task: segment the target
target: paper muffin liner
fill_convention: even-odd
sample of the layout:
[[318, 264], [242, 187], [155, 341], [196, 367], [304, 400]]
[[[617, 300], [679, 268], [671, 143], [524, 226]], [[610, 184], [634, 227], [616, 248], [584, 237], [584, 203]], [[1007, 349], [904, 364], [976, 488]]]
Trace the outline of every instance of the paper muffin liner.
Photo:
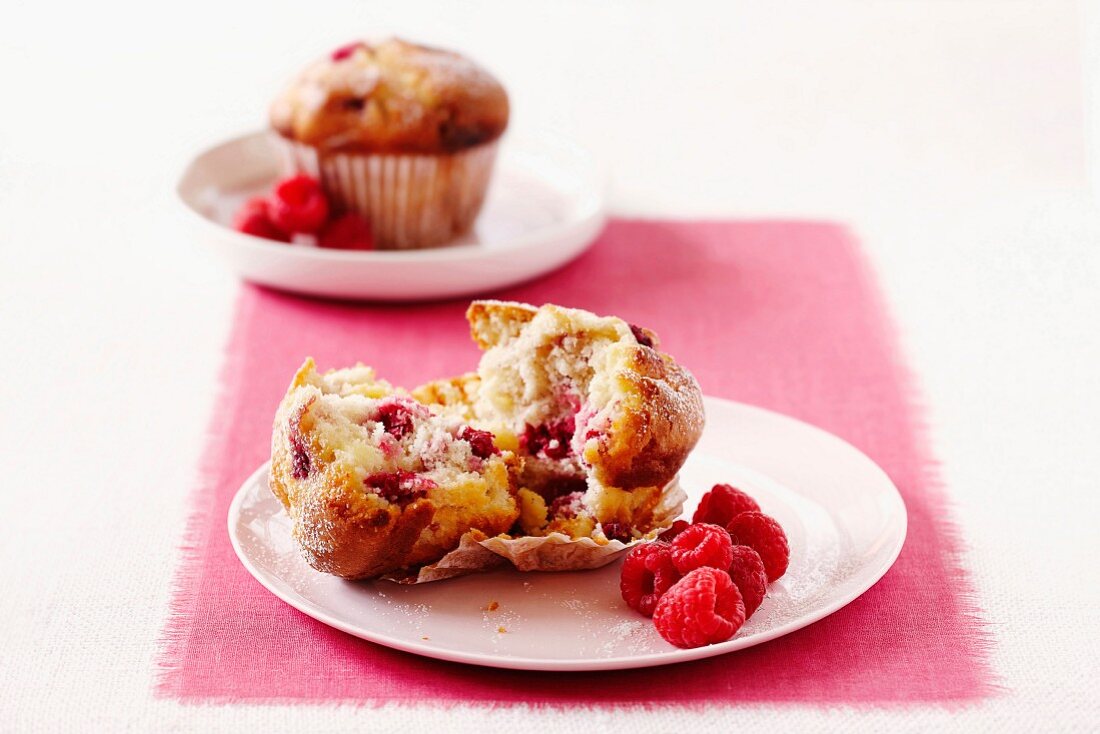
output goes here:
[[643, 538], [626, 543], [614, 539], [602, 544], [590, 537], [574, 538], [555, 532], [545, 536], [497, 537], [486, 538], [483, 534], [473, 531], [463, 536], [458, 547], [433, 564], [402, 574], [390, 574], [381, 578], [403, 584], [416, 584], [442, 580], [510, 565], [521, 571], [571, 571], [595, 569], [609, 564], [631, 547], [639, 543], [653, 540], [681, 514], [686, 495], [676, 477], [666, 486], [652, 516], [653, 525]]
[[417, 249], [444, 245], [470, 230], [484, 202], [498, 148], [498, 141], [482, 144], [460, 152], [435, 155], [404, 154], [320, 154], [316, 149], [273, 134], [272, 139], [277, 151], [284, 174], [304, 173], [318, 178], [337, 209], [354, 211], [368, 218], [371, 224], [376, 246], [380, 249]]
[[485, 536], [470, 532], [462, 536], [458, 547], [433, 564], [416, 569], [385, 575], [381, 579], [403, 584], [415, 584], [433, 582], [484, 571], [508, 565], [508, 560], [482, 546], [480, 541]]

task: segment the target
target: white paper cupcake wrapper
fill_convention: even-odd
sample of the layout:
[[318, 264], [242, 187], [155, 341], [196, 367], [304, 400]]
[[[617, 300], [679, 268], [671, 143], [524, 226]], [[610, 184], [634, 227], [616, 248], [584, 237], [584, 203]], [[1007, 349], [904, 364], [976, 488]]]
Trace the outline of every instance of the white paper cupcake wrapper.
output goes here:
[[435, 563], [404, 574], [390, 574], [381, 578], [403, 584], [416, 584], [442, 580], [510, 565], [521, 571], [569, 571], [595, 569], [609, 564], [631, 547], [639, 543], [653, 540], [681, 514], [686, 494], [680, 486], [677, 477], [666, 486], [658, 505], [653, 511], [654, 526], [643, 538], [626, 543], [616, 540], [601, 544], [589, 537], [574, 539], [560, 533], [552, 533], [546, 536], [526, 536], [515, 538], [479, 538], [473, 533], [464, 534], [459, 546]]
[[483, 205], [498, 148], [497, 140], [458, 153], [434, 155], [397, 154], [329, 154], [322, 156], [313, 148], [273, 134], [272, 139], [277, 151], [284, 174], [305, 173], [319, 179], [330, 198], [339, 208], [360, 213], [370, 220], [376, 244], [380, 249], [415, 249], [443, 245], [468, 232]]

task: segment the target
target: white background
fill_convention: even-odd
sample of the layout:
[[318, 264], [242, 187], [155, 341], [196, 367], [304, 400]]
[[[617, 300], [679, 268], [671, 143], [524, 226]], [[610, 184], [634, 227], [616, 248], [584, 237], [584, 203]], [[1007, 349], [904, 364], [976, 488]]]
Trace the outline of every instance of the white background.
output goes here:
[[[543, 3], [73, 3], [69, 6], [10, 0], [0, 10], [0, 512], [0, 730], [401, 728], [405, 732], [528, 726], [645, 732], [819, 725], [854, 730], [1100, 728], [1100, 604], [1097, 566], [1100, 475], [1100, 193], [1095, 188], [1100, 7], [1061, 2], [820, 3], [801, 5], [669, 2]], [[183, 163], [199, 147], [264, 124], [266, 105], [283, 81], [307, 60], [351, 38], [392, 32], [465, 50], [492, 68], [511, 90], [515, 132], [554, 127], [600, 151], [614, 170], [611, 202], [619, 214], [813, 217], [846, 222], [859, 233], [881, 276], [919, 381], [982, 604], [996, 640], [992, 657], [1005, 693], [955, 713], [938, 707], [856, 710], [787, 706], [675, 712], [561, 712], [181, 705], [152, 697], [156, 653], [187, 506], [231, 311], [235, 281], [187, 236], [170, 191]]]

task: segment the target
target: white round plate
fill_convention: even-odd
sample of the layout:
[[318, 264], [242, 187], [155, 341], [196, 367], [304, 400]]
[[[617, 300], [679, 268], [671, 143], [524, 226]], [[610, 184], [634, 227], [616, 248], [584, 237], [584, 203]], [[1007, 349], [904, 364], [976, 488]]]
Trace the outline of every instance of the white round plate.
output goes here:
[[758, 644], [807, 626], [848, 604], [880, 579], [895, 561], [906, 535], [906, 509], [894, 485], [880, 468], [852, 446], [820, 429], [763, 409], [707, 397], [707, 424], [703, 437], [681, 472], [681, 483], [689, 496], [684, 515], [690, 517], [700, 496], [716, 482], [729, 482], [755, 496], [765, 512], [779, 519], [789, 537], [792, 555], [787, 575], [770, 585], [768, 598], [731, 641], [684, 651], [664, 642], [650, 621], [628, 608], [619, 596], [619, 562], [595, 571], [556, 573], [521, 573], [511, 569], [414, 586], [402, 586], [386, 581], [348, 582], [312, 570], [301, 557], [290, 533], [290, 522], [278, 500], [267, 489], [265, 465], [246, 481], [232, 503], [228, 519], [232, 544], [245, 567], [275, 595], [316, 620], [372, 642], [432, 658], [504, 668], [563, 671], [606, 670], [654, 666], [710, 657]]
[[449, 246], [413, 251], [345, 251], [279, 243], [237, 232], [230, 225], [233, 213], [247, 197], [267, 191], [278, 174], [276, 156], [265, 132], [257, 132], [227, 141], [200, 154], [188, 165], [176, 189], [201, 237], [244, 279], [283, 290], [325, 297], [366, 300], [409, 301], [470, 295], [518, 283], [550, 271], [577, 257], [594, 242], [605, 222], [603, 199], [605, 179], [601, 168], [587, 151], [548, 133], [526, 142], [507, 139], [502, 144], [486, 203], [471, 233]]

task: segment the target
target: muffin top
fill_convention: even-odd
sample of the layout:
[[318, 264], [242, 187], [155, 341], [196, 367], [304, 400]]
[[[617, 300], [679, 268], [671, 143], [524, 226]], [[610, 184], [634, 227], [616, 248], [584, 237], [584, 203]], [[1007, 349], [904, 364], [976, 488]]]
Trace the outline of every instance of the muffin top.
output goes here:
[[356, 42], [336, 49], [326, 58], [309, 65], [274, 102], [269, 113], [273, 129], [285, 137], [327, 152], [356, 153], [413, 153], [434, 154], [454, 152], [497, 139], [507, 126], [509, 107], [506, 91], [490, 73], [459, 54], [390, 38], [379, 43]]

